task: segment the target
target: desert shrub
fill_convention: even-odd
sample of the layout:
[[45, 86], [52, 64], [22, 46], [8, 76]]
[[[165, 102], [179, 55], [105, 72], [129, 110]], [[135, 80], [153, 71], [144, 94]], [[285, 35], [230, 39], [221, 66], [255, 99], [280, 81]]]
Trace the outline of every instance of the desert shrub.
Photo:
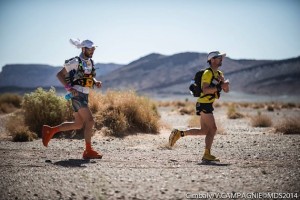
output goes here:
[[240, 106], [246, 108], [248, 108], [250, 105], [250, 103], [246, 102], [243, 102], [239, 103]]
[[252, 106], [253, 109], [261, 109], [265, 107], [265, 104], [263, 103], [253, 103]]
[[191, 115], [195, 113], [195, 109], [191, 107], [182, 107], [184, 108], [179, 108], [178, 110], [181, 115], [188, 114], [186, 115]]
[[10, 113], [14, 112], [17, 108], [13, 105], [9, 103], [4, 103], [0, 104], [0, 113]]
[[251, 123], [253, 127], [268, 127], [272, 126], [272, 121], [270, 117], [266, 115], [264, 115], [259, 112], [258, 112], [257, 116], [255, 116], [251, 117]]
[[32, 141], [35, 139], [37, 139], [37, 134], [36, 134], [29, 130], [28, 126], [25, 125], [24, 118], [24, 114], [21, 112], [17, 112], [9, 118], [6, 124], [6, 128], [9, 132], [12, 137], [12, 140], [16, 142], [21, 142]]
[[20, 95], [11, 93], [5, 93], [0, 95], [0, 113], [10, 113], [21, 107], [22, 97]]
[[201, 123], [200, 119], [201, 120], [199, 116], [198, 115], [194, 115], [189, 119], [188, 124], [188, 126], [191, 127], [200, 127], [200, 121]]
[[[201, 127], [200, 122], [201, 124], [201, 118], [197, 115], [193, 115], [190, 119], [188, 123], [188, 127], [192, 128], [195, 127]], [[225, 129], [223, 127], [221, 122], [219, 121], [221, 120], [216, 120], [217, 132], [215, 133], [219, 134], [223, 134], [222, 135], [226, 134]]]
[[275, 130], [276, 132], [280, 132], [284, 134], [300, 134], [300, 121], [297, 119], [287, 118], [289, 119], [286, 119], [282, 122], [276, 126], [275, 125]]
[[48, 91], [43, 90], [42, 88], [38, 88], [37, 90], [29, 94], [25, 94], [23, 99], [22, 108], [24, 109], [25, 125], [28, 126], [30, 131], [36, 132], [40, 138], [41, 134], [42, 125], [46, 124], [52, 126], [60, 124], [73, 114], [63, 97], [57, 96], [54, 88], [52, 88]]
[[288, 102], [290, 103], [283, 103], [281, 106], [281, 108], [290, 109], [296, 108], [297, 107], [295, 103]]
[[273, 112], [274, 110], [274, 105], [267, 105], [266, 110], [267, 108], [267, 111]]
[[96, 121], [95, 126], [97, 130], [103, 129], [107, 135], [110, 135], [120, 137], [124, 136], [129, 133], [143, 132], [144, 133], [158, 133], [159, 129], [159, 115], [155, 103], [151, 101], [146, 97], [138, 96], [135, 92], [131, 91], [107, 91], [105, 95], [98, 93], [92, 92], [90, 95], [90, 106], [92, 107], [95, 117]]
[[187, 114], [187, 115], [191, 115], [195, 113], [195, 104], [194, 102], [184, 101], [175, 101], [171, 104], [175, 107], [176, 107], [178, 112], [182, 115]]
[[169, 101], [157, 101], [157, 106], [160, 107], [170, 107], [171, 106], [171, 102]]
[[232, 104], [228, 106], [227, 117], [230, 119], [234, 119], [243, 118], [244, 116], [244, 115], [236, 111], [235, 104]]
[[179, 108], [180, 107], [186, 107], [187, 106], [187, 102], [179, 101], [175, 101], [174, 100], [173, 105]]
[[213, 106], [214, 104], [214, 107], [218, 108], [216, 107], [221, 107], [222, 105], [222, 104], [218, 102], [214, 102]]

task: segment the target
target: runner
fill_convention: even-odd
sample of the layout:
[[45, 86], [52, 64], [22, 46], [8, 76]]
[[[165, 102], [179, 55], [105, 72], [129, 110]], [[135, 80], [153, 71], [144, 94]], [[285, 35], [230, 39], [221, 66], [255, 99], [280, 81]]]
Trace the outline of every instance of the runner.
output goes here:
[[91, 145], [92, 132], [92, 128], [94, 124], [94, 120], [91, 112], [88, 106], [88, 97], [90, 88], [93, 88], [94, 85], [99, 88], [101, 87], [101, 81], [97, 81], [95, 77], [96, 74], [92, 57], [96, 47], [92, 41], [88, 40], [83, 41], [70, 39], [70, 42], [78, 48], [81, 48], [81, 54], [78, 56], [73, 58], [66, 61], [62, 70], [58, 72], [57, 77], [64, 87], [68, 91], [72, 94], [71, 101], [74, 112], [74, 116], [75, 120], [72, 122], [65, 122], [57, 126], [51, 127], [45, 124], [42, 129], [42, 139], [43, 145], [47, 147], [49, 142], [54, 135], [59, 132], [64, 131], [80, 129], [84, 126], [84, 135], [86, 147], [83, 153], [83, 159], [101, 159], [102, 155], [93, 149]]
[[200, 96], [197, 101], [196, 106], [196, 114], [200, 115], [201, 121], [201, 129], [194, 128], [183, 131], [176, 129], [172, 131], [169, 137], [169, 144], [172, 148], [176, 142], [179, 138], [190, 135], [194, 136], [201, 135], [206, 135], [205, 140], [205, 147], [204, 154], [202, 158], [203, 161], [220, 161], [217, 157], [211, 154], [211, 149], [212, 145], [217, 129], [213, 112], [213, 102], [220, 97], [220, 93], [222, 90], [227, 93], [229, 90], [229, 80], [225, 81], [224, 77], [222, 72], [217, 69], [222, 65], [222, 61], [226, 54], [223, 54], [218, 51], [213, 51], [208, 54], [207, 61], [210, 67], [210, 69], [205, 70], [202, 76], [201, 83], [202, 87], [202, 91]]

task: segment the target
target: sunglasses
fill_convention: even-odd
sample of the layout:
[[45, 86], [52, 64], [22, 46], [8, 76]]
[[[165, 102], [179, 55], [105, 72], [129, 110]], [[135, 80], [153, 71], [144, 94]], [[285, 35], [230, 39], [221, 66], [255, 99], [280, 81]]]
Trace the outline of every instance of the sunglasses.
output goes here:
[[95, 47], [89, 48], [85, 47], [85, 49], [88, 51], [94, 51], [95, 49]]
[[213, 59], [222, 58], [222, 56], [220, 55], [218, 56], [214, 56]]

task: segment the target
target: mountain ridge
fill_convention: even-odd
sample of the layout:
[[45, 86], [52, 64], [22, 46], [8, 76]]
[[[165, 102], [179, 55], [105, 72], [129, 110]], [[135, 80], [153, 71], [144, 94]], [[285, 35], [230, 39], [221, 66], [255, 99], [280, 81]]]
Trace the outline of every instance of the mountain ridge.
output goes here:
[[[95, 66], [97, 70], [97, 78], [103, 82], [103, 90], [112, 89], [122, 90], [127, 89], [132, 89], [142, 93], [173, 94], [188, 94], [188, 86], [195, 73], [202, 68], [208, 67], [206, 61], [207, 57], [207, 53], [189, 52], [183, 52], [170, 55], [165, 55], [157, 53], [152, 53], [139, 58], [126, 65], [120, 65], [112, 63], [105, 64], [97, 63]], [[231, 85], [231, 90], [244, 92], [254, 94], [295, 94], [300, 94], [299, 88], [289, 89], [295, 87], [300, 83], [297, 78], [300, 73], [300, 56], [298, 57], [280, 60], [233, 59], [229, 57], [225, 57], [220, 70], [224, 72], [225, 78], [229, 78]], [[36, 65], [32, 68], [28, 67], [24, 72], [18, 74], [18, 70], [26, 64], [14, 67], [9, 65], [4, 67], [0, 75], [0, 87], [11, 86], [17, 86], [28, 87], [50, 87], [48, 86], [62, 87], [56, 78], [56, 74], [60, 67], [52, 67], [49, 65]], [[274, 89], [278, 83], [277, 90]]]

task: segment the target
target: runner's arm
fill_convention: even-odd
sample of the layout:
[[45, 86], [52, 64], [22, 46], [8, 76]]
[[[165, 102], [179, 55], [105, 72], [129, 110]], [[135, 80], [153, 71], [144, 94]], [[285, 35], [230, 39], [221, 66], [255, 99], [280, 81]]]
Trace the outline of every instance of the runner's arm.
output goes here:
[[68, 73], [66, 69], [65, 68], [64, 66], [57, 74], [57, 77], [59, 81], [60, 81], [63, 86], [66, 86], [68, 84], [65, 79], [65, 75]]
[[217, 90], [218, 92], [217, 87], [209, 87], [210, 84], [205, 82], [203, 82], [203, 85], [202, 90], [204, 94], [204, 95], [209, 94], [213, 94], [217, 92]]

